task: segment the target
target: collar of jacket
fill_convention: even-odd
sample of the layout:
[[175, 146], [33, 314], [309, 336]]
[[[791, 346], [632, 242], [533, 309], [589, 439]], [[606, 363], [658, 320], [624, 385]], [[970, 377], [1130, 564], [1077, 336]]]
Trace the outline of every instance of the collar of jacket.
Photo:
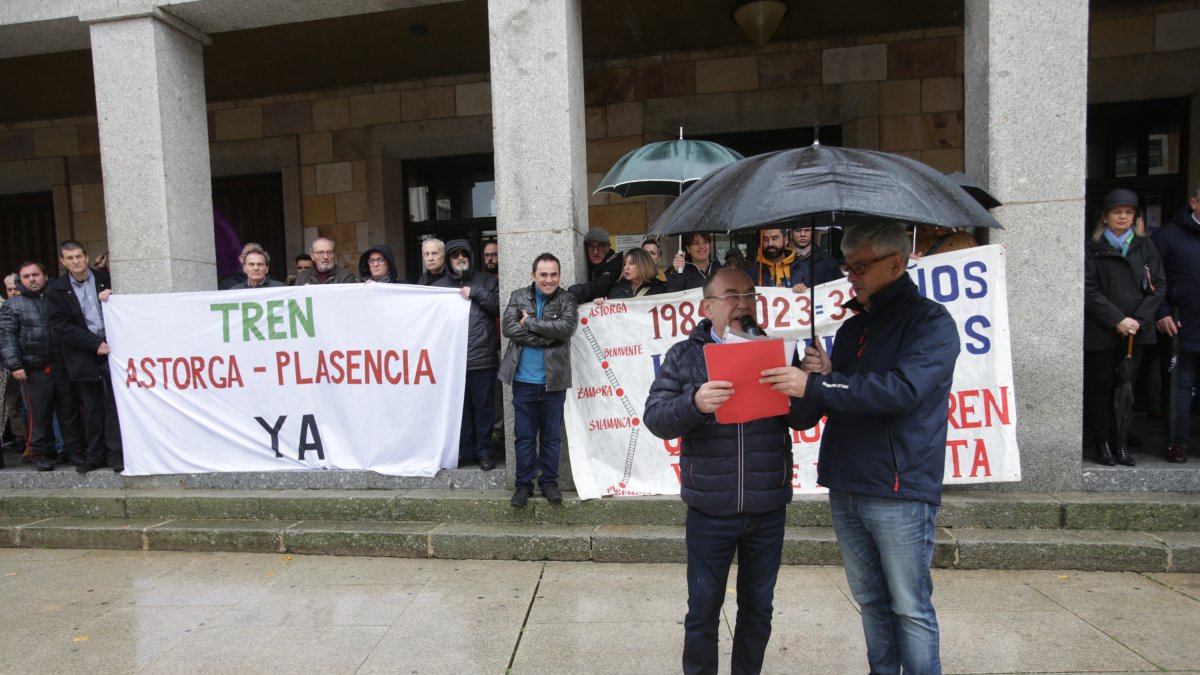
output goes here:
[[[531, 294], [531, 299], [536, 308], [537, 296], [539, 292], [535, 283], [531, 283], [529, 287]], [[556, 287], [554, 292], [546, 297], [546, 303], [557, 297], [559, 293], [563, 290], [561, 286]]]
[[[1120, 258], [1124, 257], [1120, 249], [1114, 249], [1102, 236], [1100, 241], [1095, 241], [1089, 237], [1087, 241], [1087, 249], [1093, 256], [1108, 257], [1115, 257]], [[1130, 252], [1144, 244], [1146, 238], [1135, 235], [1129, 246]]]
[[[872, 309], [868, 312], [873, 315], [878, 315], [885, 312], [902, 301], [919, 294], [916, 285], [907, 272], [893, 283], [872, 295]], [[866, 311], [866, 307], [856, 297], [844, 304], [847, 308], [856, 313]]]

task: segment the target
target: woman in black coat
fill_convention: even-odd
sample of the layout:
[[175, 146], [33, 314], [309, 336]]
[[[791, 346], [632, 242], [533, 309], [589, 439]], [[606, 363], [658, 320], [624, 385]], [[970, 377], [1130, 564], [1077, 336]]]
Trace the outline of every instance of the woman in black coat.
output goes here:
[[673, 272], [668, 275], [667, 286], [669, 293], [696, 288], [702, 288], [707, 278], [721, 268], [721, 263], [710, 260], [712, 235], [704, 232], [695, 232], [683, 235], [682, 240], [685, 251], [677, 254], [673, 262]]
[[1085, 294], [1084, 425], [1101, 464], [1133, 466], [1135, 462], [1130, 454], [1124, 437], [1118, 438], [1113, 434], [1115, 370], [1126, 357], [1129, 337], [1134, 341], [1133, 357], [1135, 365], [1140, 361], [1145, 346], [1154, 340], [1156, 311], [1165, 294], [1165, 278], [1157, 251], [1149, 239], [1135, 231], [1139, 213], [1137, 197], [1131, 190], [1117, 189], [1105, 196], [1102, 215], [1085, 249]]
[[649, 253], [639, 247], [627, 251], [624, 257], [621, 280], [613, 286], [608, 295], [608, 300], [627, 299], [659, 294], [666, 292], [666, 284], [657, 278], [657, 267]]

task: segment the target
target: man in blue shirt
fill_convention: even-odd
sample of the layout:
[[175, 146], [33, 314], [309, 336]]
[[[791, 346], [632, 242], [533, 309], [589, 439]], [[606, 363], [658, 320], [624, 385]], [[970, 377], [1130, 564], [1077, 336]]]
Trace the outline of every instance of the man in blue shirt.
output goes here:
[[577, 326], [577, 304], [574, 296], [560, 288], [560, 267], [558, 259], [550, 253], [543, 253], [534, 260], [532, 268], [532, 285], [513, 291], [502, 317], [502, 334], [511, 340], [499, 368], [498, 379], [512, 386], [512, 400], [515, 418], [516, 488], [511, 501], [513, 507], [524, 507], [533, 493], [533, 484], [536, 479], [544, 496], [552, 503], [562, 502], [562, 495], [557, 485], [562, 417], [566, 391], [571, 385], [570, 349], [569, 341]]

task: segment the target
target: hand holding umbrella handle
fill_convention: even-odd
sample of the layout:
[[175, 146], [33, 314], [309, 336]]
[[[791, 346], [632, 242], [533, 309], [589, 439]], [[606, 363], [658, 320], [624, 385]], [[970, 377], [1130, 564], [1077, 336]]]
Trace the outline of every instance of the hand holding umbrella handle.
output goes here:
[[673, 262], [676, 273], [682, 273], [684, 269], [685, 263], [684, 252], [682, 249], [677, 252]]

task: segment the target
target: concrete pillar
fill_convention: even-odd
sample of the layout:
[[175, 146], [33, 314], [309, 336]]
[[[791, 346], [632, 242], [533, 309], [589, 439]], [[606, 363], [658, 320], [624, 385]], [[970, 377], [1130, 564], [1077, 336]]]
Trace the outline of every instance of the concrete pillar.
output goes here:
[[965, 160], [967, 173], [1005, 204], [993, 213], [1006, 229], [992, 235], [992, 242], [1007, 245], [1010, 324], [1023, 477], [1019, 490], [1079, 489], [1081, 482], [1083, 274], [1088, 22], [1088, 0], [967, 0], [965, 22]]
[[[537, 2], [530, 0], [488, 0], [494, 151], [502, 310], [513, 289], [529, 284], [531, 261], [542, 252], [551, 252], [561, 260], [564, 288], [586, 273], [581, 239], [587, 228], [586, 147], [580, 0]], [[509, 481], [513, 478], [512, 444], [513, 430], [511, 406], [506, 408]], [[567, 469], [565, 446], [562, 464]]]
[[209, 42], [204, 35], [157, 9], [131, 16], [88, 16], [92, 49], [111, 271], [117, 293], [135, 293], [216, 290], [216, 279], [206, 101], [203, 75], [202, 44]]

